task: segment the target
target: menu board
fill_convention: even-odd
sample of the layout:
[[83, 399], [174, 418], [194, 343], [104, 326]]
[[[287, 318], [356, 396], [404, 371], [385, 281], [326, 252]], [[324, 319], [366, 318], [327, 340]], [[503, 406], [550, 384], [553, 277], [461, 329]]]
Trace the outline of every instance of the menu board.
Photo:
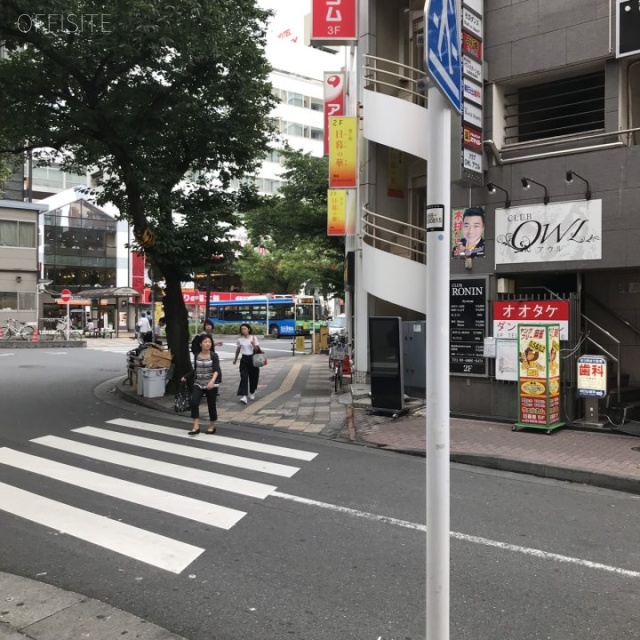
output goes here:
[[484, 338], [486, 334], [487, 310], [487, 278], [459, 278], [450, 281], [450, 373], [461, 375], [487, 376], [487, 360], [483, 355]]

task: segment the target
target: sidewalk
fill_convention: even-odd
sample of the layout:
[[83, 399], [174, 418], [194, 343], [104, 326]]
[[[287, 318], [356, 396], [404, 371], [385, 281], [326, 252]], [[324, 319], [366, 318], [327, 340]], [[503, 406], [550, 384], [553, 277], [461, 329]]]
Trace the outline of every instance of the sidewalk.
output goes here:
[[[237, 367], [232, 367], [228, 361], [223, 361], [223, 384], [218, 402], [220, 427], [224, 430], [226, 424], [242, 424], [301, 433], [424, 456], [426, 451], [426, 418], [424, 406], [414, 402], [411, 414], [396, 419], [386, 416], [369, 415], [368, 385], [353, 385], [353, 396], [348, 385], [341, 394], [334, 394], [331, 384], [326, 355], [297, 355], [271, 359], [267, 367], [262, 368], [256, 401], [242, 406], [235, 395], [239, 379]], [[640, 494], [640, 438], [608, 430], [593, 432], [567, 427], [546, 435], [543, 431], [525, 430], [514, 432], [511, 424], [451, 417], [450, 443], [451, 461], [574, 482]], [[119, 396], [155, 409], [175, 414], [173, 410], [173, 396], [151, 399], [138, 396], [135, 389], [121, 383], [116, 386]], [[206, 401], [201, 404], [202, 425], [206, 425]], [[189, 414], [184, 412], [186, 429], [190, 423]]]

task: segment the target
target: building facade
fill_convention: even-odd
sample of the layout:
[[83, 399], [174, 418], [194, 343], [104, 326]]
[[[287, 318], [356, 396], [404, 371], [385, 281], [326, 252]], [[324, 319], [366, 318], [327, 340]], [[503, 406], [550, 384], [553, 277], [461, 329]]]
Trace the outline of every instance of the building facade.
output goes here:
[[[518, 418], [517, 347], [502, 323], [506, 301], [528, 321], [535, 306], [544, 320], [555, 322], [551, 309], [560, 300], [569, 317], [561, 321], [562, 410], [565, 420], [581, 418], [585, 409], [576, 392], [576, 357], [593, 353], [605, 355], [611, 375], [609, 390], [640, 386], [640, 253], [637, 249], [640, 232], [640, 50], [617, 57], [616, 3], [606, 0], [551, 2], [541, 1], [463, 0], [462, 44], [465, 98], [469, 98], [469, 112], [453, 120], [451, 208], [450, 305], [456, 307], [455, 290], [479, 288], [481, 295], [475, 302], [476, 329], [452, 333], [450, 370], [452, 413], [514, 420]], [[424, 3], [413, 0], [361, 0], [358, 63], [362, 131], [358, 234], [354, 241], [356, 268], [354, 304], [357, 375], [364, 379], [368, 368], [367, 317], [389, 315], [424, 321], [427, 308], [426, 274], [425, 205], [430, 201], [426, 180], [428, 158]], [[461, 252], [462, 216], [469, 207], [480, 207], [483, 230], [481, 247]], [[484, 351], [485, 338], [494, 338], [502, 352]]]

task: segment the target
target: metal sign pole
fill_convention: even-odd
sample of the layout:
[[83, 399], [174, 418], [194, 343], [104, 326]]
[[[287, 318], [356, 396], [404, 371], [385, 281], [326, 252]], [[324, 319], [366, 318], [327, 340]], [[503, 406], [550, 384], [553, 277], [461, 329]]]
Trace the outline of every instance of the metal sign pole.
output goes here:
[[70, 337], [70, 304], [67, 300], [66, 307], [66, 340], [69, 341]]

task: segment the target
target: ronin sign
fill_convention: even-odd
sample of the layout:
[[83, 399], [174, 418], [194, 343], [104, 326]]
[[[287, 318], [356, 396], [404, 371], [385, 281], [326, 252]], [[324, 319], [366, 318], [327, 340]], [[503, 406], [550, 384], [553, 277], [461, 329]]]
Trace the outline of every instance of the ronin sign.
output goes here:
[[548, 433], [565, 425], [560, 419], [560, 329], [558, 325], [523, 325], [518, 328], [519, 374], [518, 380], [519, 398], [519, 420], [512, 428], [516, 431], [523, 427], [544, 430]]

